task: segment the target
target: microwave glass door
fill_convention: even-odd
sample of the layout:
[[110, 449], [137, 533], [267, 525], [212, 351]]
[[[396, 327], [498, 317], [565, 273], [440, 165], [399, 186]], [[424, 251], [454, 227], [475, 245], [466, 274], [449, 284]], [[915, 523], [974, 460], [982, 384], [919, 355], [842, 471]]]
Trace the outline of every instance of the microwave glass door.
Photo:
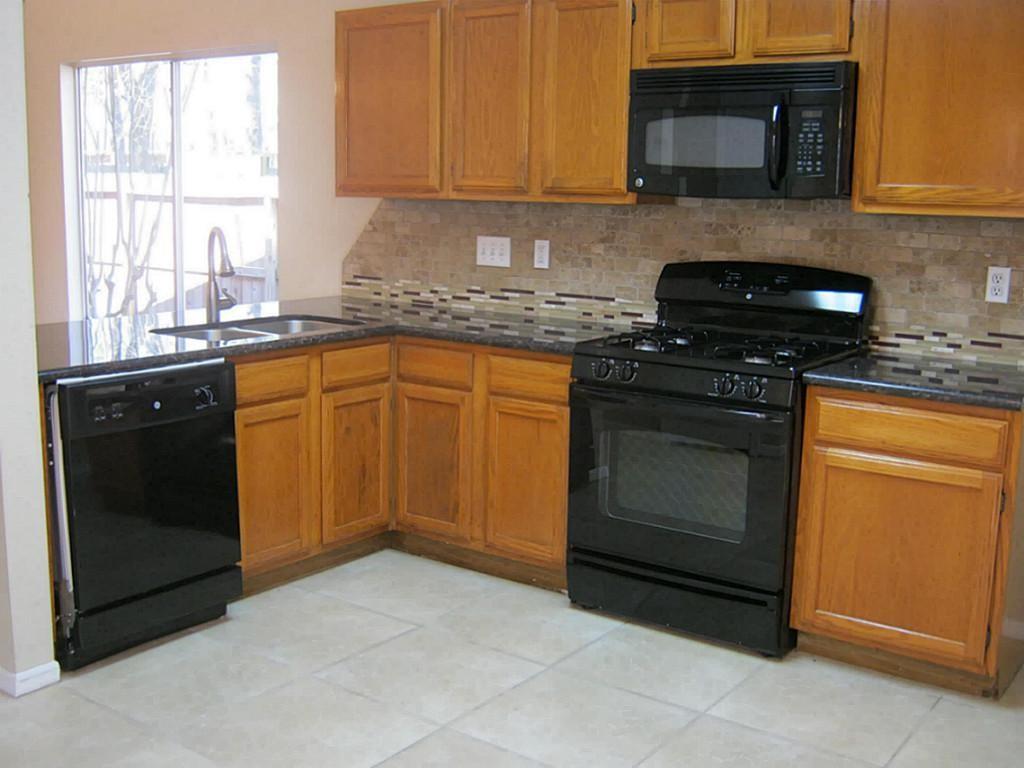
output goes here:
[[766, 150], [768, 123], [763, 119], [737, 115], [671, 114], [650, 120], [645, 126], [644, 163], [649, 166], [684, 168], [761, 169], [766, 166]]
[[630, 181], [633, 189], [655, 194], [730, 197], [775, 197], [785, 195], [786, 112], [784, 93], [733, 94], [686, 97], [681, 104], [665, 106], [663, 99], [647, 96], [635, 98], [631, 112], [630, 159]]

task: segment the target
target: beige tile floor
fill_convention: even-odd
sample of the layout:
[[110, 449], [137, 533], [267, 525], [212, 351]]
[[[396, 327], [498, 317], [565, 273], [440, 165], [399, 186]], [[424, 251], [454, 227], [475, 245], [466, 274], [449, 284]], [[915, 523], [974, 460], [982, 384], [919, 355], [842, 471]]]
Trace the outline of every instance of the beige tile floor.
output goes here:
[[61, 684], [14, 701], [0, 696], [0, 767], [30, 766], [212, 768], [218, 766], [275, 767], [492, 768], [641, 766], [645, 768], [808, 767], [812, 768], [1024, 767], [1024, 679], [996, 704], [796, 653], [780, 663], [571, 608], [566, 597], [391, 551], [385, 551], [231, 605], [227, 618], [65, 676]]

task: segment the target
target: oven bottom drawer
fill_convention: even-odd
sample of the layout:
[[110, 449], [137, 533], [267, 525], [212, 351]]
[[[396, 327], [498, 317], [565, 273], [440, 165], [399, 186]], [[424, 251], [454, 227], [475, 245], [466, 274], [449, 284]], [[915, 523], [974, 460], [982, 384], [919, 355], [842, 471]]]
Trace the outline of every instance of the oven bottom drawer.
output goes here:
[[786, 603], [780, 596], [768, 595], [644, 568], [638, 564], [634, 565], [570, 551], [567, 565], [568, 593], [572, 602], [588, 608], [595, 608], [748, 648], [769, 656], [783, 656], [795, 645], [795, 634], [788, 627]]

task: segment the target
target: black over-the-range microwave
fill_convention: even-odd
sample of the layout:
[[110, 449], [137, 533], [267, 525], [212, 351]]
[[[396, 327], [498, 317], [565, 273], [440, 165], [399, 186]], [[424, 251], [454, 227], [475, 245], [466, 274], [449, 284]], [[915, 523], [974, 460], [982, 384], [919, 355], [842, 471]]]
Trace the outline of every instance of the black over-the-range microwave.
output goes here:
[[629, 186], [632, 191], [665, 195], [740, 198], [820, 198], [848, 196], [850, 192], [856, 77], [856, 63], [846, 61], [787, 64], [673, 68], [634, 70], [631, 75], [629, 154]]

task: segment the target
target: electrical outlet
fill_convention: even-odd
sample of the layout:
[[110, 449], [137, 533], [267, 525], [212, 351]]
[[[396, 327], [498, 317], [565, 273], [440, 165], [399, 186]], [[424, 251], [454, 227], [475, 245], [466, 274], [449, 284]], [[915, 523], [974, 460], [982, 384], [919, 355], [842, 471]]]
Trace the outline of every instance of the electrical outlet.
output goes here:
[[1008, 303], [1010, 290], [1011, 272], [1011, 268], [988, 266], [985, 298], [987, 302], [1004, 303]]
[[511, 240], [507, 237], [487, 236], [477, 236], [476, 264], [482, 266], [510, 268], [510, 261]]
[[534, 240], [534, 268], [539, 269], [548, 269], [550, 266], [550, 242], [547, 240]]

